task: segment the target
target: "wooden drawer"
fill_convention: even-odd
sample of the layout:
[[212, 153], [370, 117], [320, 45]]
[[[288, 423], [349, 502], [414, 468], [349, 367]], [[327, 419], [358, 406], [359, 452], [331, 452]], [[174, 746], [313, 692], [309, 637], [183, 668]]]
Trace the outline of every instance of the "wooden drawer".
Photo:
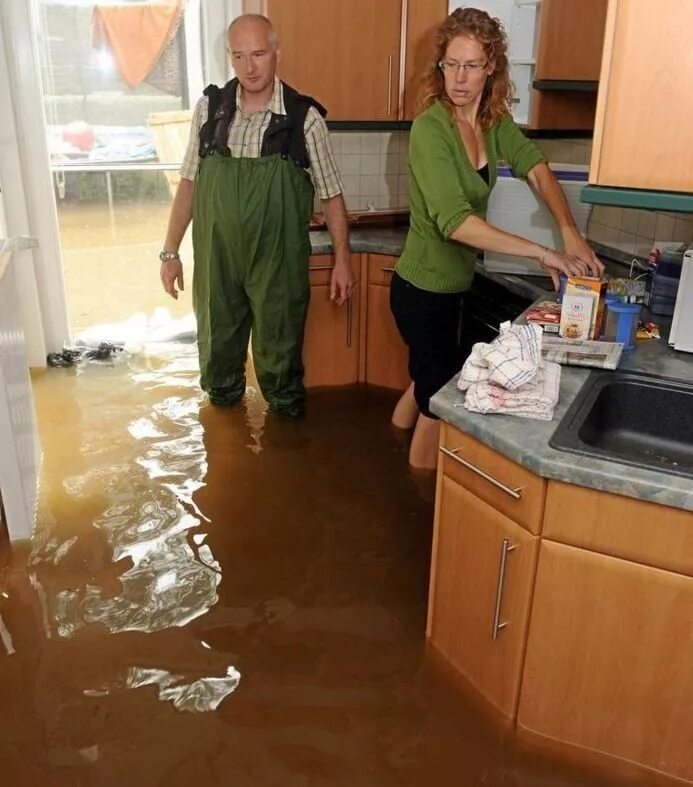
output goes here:
[[[335, 262], [334, 254], [321, 254], [319, 255], [312, 255], [309, 259], [309, 274], [311, 286], [320, 285], [330, 285], [331, 277]], [[360, 254], [351, 254], [351, 261], [352, 271], [356, 281], [358, 283], [360, 276]]]
[[659, 568], [693, 576], [693, 512], [673, 508], [596, 490], [579, 487], [551, 480], [548, 485], [543, 532], [545, 537], [556, 541]]
[[444, 423], [441, 434], [441, 450], [442, 472], [465, 487], [475, 495], [531, 532], [539, 535], [541, 531], [546, 489], [545, 480], [451, 426]]
[[367, 259], [368, 271], [368, 280], [369, 284], [376, 284], [389, 287], [394, 270], [399, 258], [394, 256], [377, 254], [369, 254]]

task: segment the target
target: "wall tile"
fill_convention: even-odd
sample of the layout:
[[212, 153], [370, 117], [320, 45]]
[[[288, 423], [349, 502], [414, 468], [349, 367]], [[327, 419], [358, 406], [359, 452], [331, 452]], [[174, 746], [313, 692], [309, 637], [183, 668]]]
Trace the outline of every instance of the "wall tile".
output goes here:
[[638, 224], [640, 211], [629, 209], [623, 209], [621, 214], [620, 223], [620, 228], [624, 231], [633, 235], [637, 233]]
[[643, 210], [639, 211], [638, 220], [637, 233], [638, 235], [652, 240], [655, 238], [655, 234], [657, 215], [654, 211]]
[[659, 213], [657, 216], [655, 234], [655, 239], [658, 241], [663, 241], [674, 240], [675, 226], [675, 219], [673, 215], [665, 213]]
[[693, 233], [691, 230], [691, 226], [686, 219], [676, 217], [675, 222], [675, 226], [674, 239], [689, 242], [693, 237]]
[[351, 153], [347, 154], [342, 153], [336, 156], [337, 164], [342, 175], [360, 175], [361, 169], [361, 165], [360, 154], [355, 154]]
[[356, 133], [342, 133], [341, 148], [341, 154], [360, 154], [360, 139], [361, 135]]
[[377, 174], [383, 171], [383, 163], [380, 154], [362, 154], [360, 156], [360, 175], [370, 175]]
[[635, 253], [636, 241], [636, 235], [627, 232], [621, 231], [619, 235], [618, 244], [618, 248], [630, 254]]
[[360, 190], [360, 177], [358, 174], [350, 175], [342, 174], [341, 178], [345, 194], [354, 195], [358, 195]]
[[380, 134], [374, 133], [362, 133], [360, 136], [360, 154], [380, 154], [381, 150], [381, 145]]

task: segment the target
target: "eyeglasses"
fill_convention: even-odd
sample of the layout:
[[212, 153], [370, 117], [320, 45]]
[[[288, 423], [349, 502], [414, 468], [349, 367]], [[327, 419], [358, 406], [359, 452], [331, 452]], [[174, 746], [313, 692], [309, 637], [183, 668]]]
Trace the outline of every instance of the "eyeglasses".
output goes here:
[[487, 67], [489, 61], [481, 62], [467, 62], [463, 63], [453, 60], [443, 60], [438, 63], [438, 67], [444, 72], [445, 72], [458, 74], [460, 69], [463, 69], [466, 74], [477, 74]]

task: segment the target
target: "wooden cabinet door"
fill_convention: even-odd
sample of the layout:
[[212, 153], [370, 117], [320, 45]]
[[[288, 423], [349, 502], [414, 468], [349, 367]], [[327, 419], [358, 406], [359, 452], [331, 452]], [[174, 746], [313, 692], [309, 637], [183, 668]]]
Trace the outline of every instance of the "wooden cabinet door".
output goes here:
[[398, 118], [401, 26], [401, 0], [274, 0], [267, 0], [267, 11], [278, 34], [281, 56], [278, 72], [281, 78], [300, 91], [311, 95], [327, 107], [329, 120], [394, 120]]
[[[311, 297], [306, 322], [303, 352], [305, 372], [304, 380], [307, 387], [344, 385], [357, 382], [359, 361], [360, 291], [357, 285], [350, 300], [341, 306], [335, 305], [330, 299], [330, 277], [335, 258], [331, 255], [319, 255], [311, 258]], [[352, 257], [352, 269], [357, 277], [360, 256], [355, 253]]]
[[594, 81], [599, 79], [602, 53], [607, 5], [607, 0], [543, 0], [541, 4], [540, 19], [540, 27], [535, 75], [535, 79]]
[[373, 385], [404, 391], [410, 383], [408, 371], [408, 350], [399, 333], [390, 308], [390, 287], [368, 283], [367, 292], [366, 362], [366, 382]]
[[[689, 0], [662, 0], [658, 3], [641, 3], [630, 0], [611, 0], [607, 20], [589, 183], [609, 186], [690, 192], [693, 181], [693, 145], [691, 141], [693, 125], [693, 91], [689, 86], [693, 63], [691, 32], [693, 28], [693, 2]], [[652, 52], [652, 42], [663, 42], [662, 52]]]
[[538, 539], [492, 508], [442, 473], [438, 494], [429, 608], [428, 636], [433, 644], [460, 673], [491, 703], [509, 719], [516, 711], [538, 545]]
[[448, 0], [419, 0], [407, 3], [407, 23], [404, 94], [404, 119], [414, 119], [418, 105], [421, 80], [435, 53], [435, 31], [448, 15]]
[[544, 736], [657, 769], [693, 782], [693, 599], [693, 579], [687, 577], [545, 540], [541, 546], [518, 720], [519, 726]]

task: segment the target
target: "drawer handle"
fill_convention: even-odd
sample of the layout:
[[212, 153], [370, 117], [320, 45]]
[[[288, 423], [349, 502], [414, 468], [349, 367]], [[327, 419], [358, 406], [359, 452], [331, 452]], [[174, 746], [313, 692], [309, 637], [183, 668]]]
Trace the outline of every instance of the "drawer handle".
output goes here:
[[347, 303], [347, 340], [346, 342], [349, 349], [352, 345], [352, 336], [353, 314], [353, 297], [349, 296]]
[[396, 267], [384, 267], [380, 269], [384, 272], [389, 272], [394, 273], [396, 269], [394, 268]]
[[450, 450], [440, 445], [440, 451], [445, 455], [451, 458], [490, 483], [517, 501], [521, 499], [523, 487], [519, 487], [514, 489], [510, 488], [482, 470], [459, 456], [458, 453], [461, 449], [457, 448]]
[[492, 640], [497, 640], [500, 631], [508, 625], [508, 622], [500, 622], [501, 609], [504, 589], [508, 554], [516, 549], [516, 545], [511, 545], [508, 539], [504, 539], [501, 546], [501, 551], [494, 612], [492, 627]]
[[393, 60], [392, 55], [388, 55], [388, 68], [387, 91], [387, 115], [389, 118], [392, 113], [392, 62]]
[[313, 266], [309, 267], [309, 271], [321, 271], [330, 270], [330, 271], [334, 269], [334, 265], [324, 265], [322, 266]]

